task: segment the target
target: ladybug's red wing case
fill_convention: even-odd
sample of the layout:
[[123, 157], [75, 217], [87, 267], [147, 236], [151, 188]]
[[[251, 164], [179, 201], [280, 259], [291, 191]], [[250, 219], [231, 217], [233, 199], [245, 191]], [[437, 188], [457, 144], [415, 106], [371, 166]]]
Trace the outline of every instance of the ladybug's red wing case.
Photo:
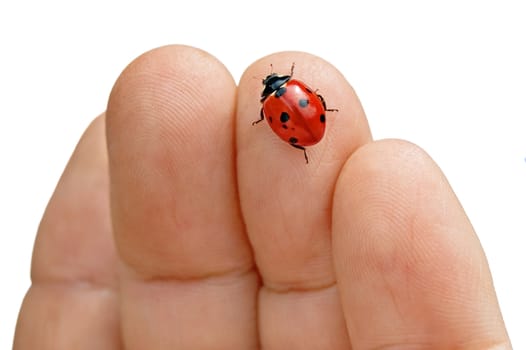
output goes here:
[[262, 109], [264, 116], [272, 129], [281, 139], [295, 146], [309, 146], [318, 143], [323, 137], [325, 130], [325, 110], [323, 102], [314, 92], [301, 82], [296, 80], [290, 80], [273, 94], [269, 96], [264, 100]]
[[271, 73], [262, 81], [264, 88], [261, 94], [261, 99], [262, 107], [260, 113], [260, 118], [252, 123], [253, 125], [258, 123], [264, 119], [266, 119], [272, 129], [280, 138], [294, 147], [303, 150], [306, 162], [308, 163], [308, 159], [305, 147], [318, 143], [323, 137], [325, 130], [325, 111], [338, 111], [335, 109], [327, 109], [325, 102], [322, 96], [317, 94], [300, 81], [292, 79], [294, 65], [292, 65], [290, 75], [279, 75], [275, 73]]

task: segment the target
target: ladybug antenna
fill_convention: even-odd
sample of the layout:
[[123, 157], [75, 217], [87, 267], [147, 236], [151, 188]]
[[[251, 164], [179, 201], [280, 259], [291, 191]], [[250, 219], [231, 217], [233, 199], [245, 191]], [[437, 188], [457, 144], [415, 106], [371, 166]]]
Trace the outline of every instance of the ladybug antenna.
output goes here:
[[291, 66], [290, 73], [291, 78], [293, 75], [295, 65], [294, 61]]
[[273, 65], [274, 64], [270, 63], [270, 70], [269, 75], [272, 75], [273, 73]]

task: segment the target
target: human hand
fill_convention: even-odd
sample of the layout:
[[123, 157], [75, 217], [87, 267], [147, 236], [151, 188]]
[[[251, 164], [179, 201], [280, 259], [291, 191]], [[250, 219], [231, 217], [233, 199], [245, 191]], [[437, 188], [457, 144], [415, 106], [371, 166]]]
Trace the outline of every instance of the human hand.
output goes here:
[[[15, 349], [454, 349], [512, 349], [500, 313], [484, 252], [462, 208], [441, 171], [422, 149], [406, 142], [394, 140], [372, 141], [366, 117], [352, 88], [335, 68], [315, 56], [293, 52], [270, 55], [249, 66], [237, 87], [227, 70], [214, 58], [199, 50], [172, 45], [146, 53], [126, 68], [113, 89], [106, 114], [96, 119], [83, 135], [44, 214], [34, 248], [31, 287], [21, 308], [14, 344]], [[287, 72], [292, 62], [296, 62], [295, 76], [320, 91], [339, 112], [328, 115], [326, 136], [319, 144], [308, 149], [310, 162], [307, 166], [302, 154], [277, 138], [266, 125], [250, 125], [259, 116], [261, 83], [272, 62], [275, 72]]]

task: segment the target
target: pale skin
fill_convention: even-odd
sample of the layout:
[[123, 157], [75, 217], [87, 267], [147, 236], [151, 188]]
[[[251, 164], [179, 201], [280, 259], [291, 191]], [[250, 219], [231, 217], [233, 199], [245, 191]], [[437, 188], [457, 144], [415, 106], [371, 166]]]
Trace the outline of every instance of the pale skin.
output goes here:
[[[238, 87], [224, 66], [207, 53], [185, 46], [168, 46], [148, 52], [131, 63], [120, 76], [110, 96], [107, 111], [88, 127], [72, 156], [42, 218], [34, 248], [31, 286], [21, 308], [14, 341], [14, 349], [356, 349], [511, 349], [484, 254], [474, 230], [441, 170], [421, 148], [402, 140], [373, 141], [366, 118], [353, 89], [334, 67], [316, 56], [295, 52], [274, 54], [257, 61], [244, 72]], [[306, 164], [302, 152], [281, 141], [265, 123], [251, 124], [259, 116], [261, 83], [272, 64], [276, 72], [288, 74], [292, 61], [296, 63], [294, 76], [322, 92], [329, 108], [338, 108], [338, 112], [327, 112], [327, 133], [320, 143], [307, 149], [310, 164]]]

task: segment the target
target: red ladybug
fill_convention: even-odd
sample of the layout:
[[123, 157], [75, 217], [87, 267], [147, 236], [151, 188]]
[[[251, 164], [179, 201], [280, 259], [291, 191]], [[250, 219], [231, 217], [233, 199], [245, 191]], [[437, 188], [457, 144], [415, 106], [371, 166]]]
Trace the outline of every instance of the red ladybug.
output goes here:
[[280, 138], [294, 147], [303, 150], [306, 162], [308, 164], [308, 159], [305, 146], [310, 146], [319, 142], [324, 135], [326, 118], [325, 112], [330, 111], [337, 111], [337, 109], [327, 109], [324, 98], [311, 89], [302, 82], [298, 80], [292, 79], [294, 64], [292, 64], [290, 75], [278, 75], [274, 73], [269, 74], [262, 82], [264, 86], [261, 98], [262, 107], [260, 111], [260, 119], [251, 123], [254, 125], [260, 122], [265, 118], [272, 129]]

